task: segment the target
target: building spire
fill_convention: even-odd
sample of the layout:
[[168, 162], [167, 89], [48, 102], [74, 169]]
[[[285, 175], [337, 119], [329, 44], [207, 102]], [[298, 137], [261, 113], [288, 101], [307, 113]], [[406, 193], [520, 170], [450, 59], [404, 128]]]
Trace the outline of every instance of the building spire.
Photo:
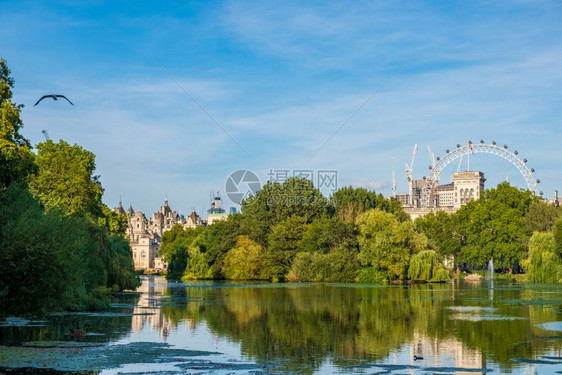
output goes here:
[[167, 194], [166, 192], [165, 199], [165, 206], [168, 206], [168, 199]]

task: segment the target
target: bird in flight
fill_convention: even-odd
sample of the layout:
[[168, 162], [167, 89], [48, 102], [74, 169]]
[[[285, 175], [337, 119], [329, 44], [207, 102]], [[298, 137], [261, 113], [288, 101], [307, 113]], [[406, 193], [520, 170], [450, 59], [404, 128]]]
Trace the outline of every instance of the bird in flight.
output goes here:
[[40, 98], [35, 104], [34, 106], [37, 106], [43, 99], [47, 98], [51, 98], [56, 101], [59, 98], [63, 98], [67, 100], [70, 104], [74, 106], [74, 104], [67, 98], [63, 95], [57, 94], [52, 94], [50, 95], [45, 95]]

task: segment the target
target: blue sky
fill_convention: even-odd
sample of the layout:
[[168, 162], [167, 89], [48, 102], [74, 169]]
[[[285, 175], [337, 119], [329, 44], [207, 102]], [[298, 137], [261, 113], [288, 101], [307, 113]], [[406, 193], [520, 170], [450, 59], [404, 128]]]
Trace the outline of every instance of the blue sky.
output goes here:
[[[97, 170], [105, 189], [104, 202], [113, 208], [120, 199], [149, 214], [158, 209], [167, 193], [171, 206], [182, 213], [209, 208], [209, 190], [224, 190], [225, 180], [232, 171], [249, 168], [265, 180], [270, 169], [338, 169], [338, 185], [360, 185], [390, 195], [392, 177], [391, 158], [395, 156], [398, 191], [408, 190], [404, 167], [416, 142], [419, 148], [413, 175], [419, 179], [428, 172], [427, 144], [438, 155], [460, 143], [495, 140], [516, 150], [536, 169], [542, 191], [550, 198], [555, 188], [562, 189], [560, 138], [562, 134], [562, 3], [555, 1], [435, 1], [401, 2], [350, 1], [332, 2], [257, 2], [253, 1], [161, 2], [45, 2], [0, 0], [0, 56], [6, 59], [16, 81], [14, 100], [25, 105], [23, 134], [35, 144], [43, 140], [41, 130], [46, 128], [51, 138], [79, 144], [97, 154]], [[508, 178], [513, 184], [524, 187], [524, 181], [515, 168], [503, 160], [480, 155], [471, 159], [471, 168], [485, 172], [488, 188]], [[245, 149], [249, 156], [191, 101], [156, 63], [160, 64]], [[407, 60], [407, 64], [311, 159], [320, 146]], [[34, 108], [36, 99], [47, 93], [65, 93], [77, 106], [47, 100]], [[448, 168], [441, 181], [447, 182], [457, 165]]]

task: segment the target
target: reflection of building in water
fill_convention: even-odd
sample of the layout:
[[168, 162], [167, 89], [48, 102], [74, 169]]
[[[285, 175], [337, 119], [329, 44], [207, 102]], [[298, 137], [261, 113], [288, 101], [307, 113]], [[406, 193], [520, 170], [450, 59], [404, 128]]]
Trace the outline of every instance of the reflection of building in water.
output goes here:
[[[436, 339], [430, 339], [418, 333], [415, 333], [410, 348], [410, 364], [414, 365], [414, 356], [423, 357], [423, 363], [424, 367], [440, 367], [442, 366], [449, 367], [453, 362], [455, 367], [462, 369], [485, 369], [486, 363], [482, 353], [468, 348], [465, 344], [452, 338], [444, 340]], [[484, 375], [484, 372], [476, 372], [472, 371], [454, 371], [458, 375], [473, 375], [477, 374]]]
[[[173, 321], [168, 318], [165, 318], [161, 312], [160, 298], [167, 292], [167, 281], [162, 277], [154, 277], [150, 277], [142, 278], [142, 284], [136, 291], [141, 293], [140, 297], [133, 310], [132, 325], [132, 330], [138, 334], [144, 327], [149, 327], [154, 331], [159, 332], [160, 336], [166, 339], [171, 331], [175, 329], [175, 325]], [[190, 321], [185, 321], [187, 329], [194, 329], [194, 324]]]

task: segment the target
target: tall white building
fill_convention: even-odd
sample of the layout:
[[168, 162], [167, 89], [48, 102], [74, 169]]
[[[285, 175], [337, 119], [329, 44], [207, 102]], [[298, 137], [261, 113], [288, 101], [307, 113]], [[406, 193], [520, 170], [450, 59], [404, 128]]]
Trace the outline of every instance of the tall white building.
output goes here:
[[455, 196], [454, 197], [454, 207], [458, 209], [459, 208], [470, 201], [479, 199], [484, 188], [484, 184], [486, 180], [483, 173], [478, 171], [468, 171], [464, 172], [458, 172], [454, 174], [453, 180]]
[[460, 207], [473, 200], [478, 200], [485, 188], [484, 184], [486, 180], [483, 172], [477, 171], [454, 172], [452, 183], [448, 184], [440, 185], [435, 184], [430, 194], [430, 207], [421, 207], [421, 196], [425, 180], [414, 180], [413, 193], [413, 206], [408, 203], [410, 200], [408, 195], [402, 194], [397, 194], [396, 198], [401, 202], [404, 208], [405, 212], [409, 213], [412, 219], [422, 216], [430, 212], [443, 211], [450, 213], [457, 211]]

